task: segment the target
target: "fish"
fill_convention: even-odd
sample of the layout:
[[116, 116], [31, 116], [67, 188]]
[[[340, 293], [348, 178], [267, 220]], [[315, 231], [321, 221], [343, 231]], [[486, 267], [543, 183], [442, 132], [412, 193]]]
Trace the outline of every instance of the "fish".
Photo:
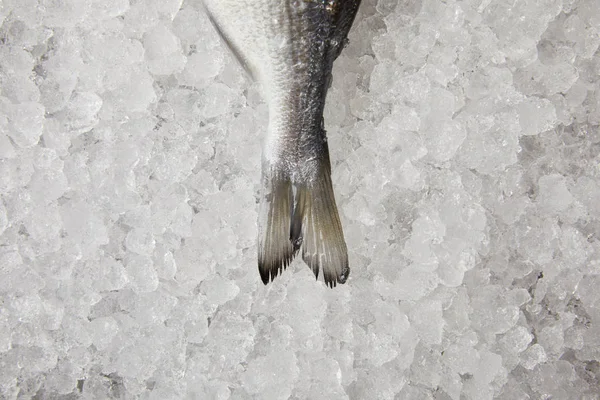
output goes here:
[[257, 83], [269, 111], [268, 127], [264, 140], [261, 164], [262, 169], [257, 239], [258, 269], [262, 281], [266, 286], [285, 270], [300, 251], [304, 261], [318, 279], [321, 270], [326, 285], [332, 288], [347, 281], [350, 272], [347, 248], [332, 186], [330, 157], [323, 115], [327, 92], [331, 85], [333, 63], [347, 44], [348, 35], [362, 0], [203, 0], [206, 14], [225, 44], [247, 73]]

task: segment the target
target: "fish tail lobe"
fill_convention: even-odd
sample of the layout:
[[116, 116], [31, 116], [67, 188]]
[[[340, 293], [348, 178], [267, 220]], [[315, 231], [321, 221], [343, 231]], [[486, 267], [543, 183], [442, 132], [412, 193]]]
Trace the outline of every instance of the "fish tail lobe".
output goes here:
[[326, 284], [330, 287], [345, 283], [350, 272], [346, 245], [333, 191], [328, 150], [326, 144], [318, 160], [311, 160], [315, 165], [315, 178], [301, 182], [293, 182], [290, 176], [282, 169], [263, 164], [263, 183], [258, 225], [259, 229], [258, 246], [258, 267], [263, 284], [267, 284], [280, 274], [291, 262], [302, 248], [302, 258], [312, 271], [317, 279], [321, 270]]
[[318, 279], [319, 272], [322, 271], [325, 283], [330, 287], [335, 287], [338, 283], [342, 284], [346, 282], [350, 271], [348, 260], [347, 248], [335, 200], [331, 177], [331, 170], [327, 146], [325, 145], [321, 160], [317, 161], [317, 169], [316, 179], [296, 186], [291, 241], [302, 245], [302, 258]]
[[281, 273], [291, 262], [295, 254], [294, 248], [290, 240], [291, 218], [293, 211], [293, 193], [292, 184], [289, 174], [283, 169], [265, 162], [263, 164], [261, 196], [258, 221], [258, 268], [262, 281], [266, 285]]

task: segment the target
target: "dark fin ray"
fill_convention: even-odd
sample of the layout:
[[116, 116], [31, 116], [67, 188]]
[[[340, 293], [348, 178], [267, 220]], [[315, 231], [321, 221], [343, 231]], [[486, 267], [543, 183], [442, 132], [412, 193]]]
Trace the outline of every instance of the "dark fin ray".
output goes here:
[[303, 241], [302, 232], [302, 225], [304, 213], [304, 192], [299, 191], [297, 186], [295, 187], [294, 194], [294, 206], [291, 223], [290, 230], [290, 241], [293, 247], [294, 256], [296, 255], [301, 246]]
[[210, 12], [207, 7], [204, 7], [209, 20], [222, 40], [233, 56], [251, 79], [254, 81], [256, 81], [255, 75], [250, 67], [241, 54], [239, 50], [228, 38], [225, 32], [221, 28], [216, 20]]
[[329, 287], [335, 287], [338, 283], [342, 284], [346, 282], [350, 271], [348, 263], [347, 247], [345, 242], [332, 187], [331, 175], [328, 154], [319, 167], [319, 174], [316, 181], [309, 185], [299, 185], [296, 195], [298, 205], [294, 213], [294, 220], [298, 220], [298, 214], [302, 213], [302, 258], [318, 279], [319, 272], [322, 271], [325, 282]]
[[332, 24], [334, 28], [330, 36], [330, 41], [329, 56], [332, 62], [338, 57], [348, 41], [347, 37], [355, 18], [361, 2], [361, 0], [346, 0], [328, 9]]
[[258, 267], [263, 283], [267, 284], [282, 272], [291, 262], [295, 254], [293, 246], [290, 240], [291, 218], [293, 207], [292, 185], [289, 177], [275, 167], [264, 164], [263, 169], [262, 190], [258, 221]]

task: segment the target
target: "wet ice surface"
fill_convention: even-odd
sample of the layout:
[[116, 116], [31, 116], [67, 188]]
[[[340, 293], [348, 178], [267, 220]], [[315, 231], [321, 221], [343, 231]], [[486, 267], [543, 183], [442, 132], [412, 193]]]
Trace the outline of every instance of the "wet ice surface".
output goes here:
[[348, 283], [332, 290], [315, 281], [307, 267], [298, 261], [269, 287], [262, 286], [256, 267], [256, 204], [260, 171], [260, 135], [266, 130], [267, 110], [256, 89], [222, 46], [196, 0], [79, 0], [71, 2], [5, 0], [0, 6], [0, 399], [87, 399], [108, 398], [175, 399], [600, 399], [600, 52], [600, 9], [594, 0], [500, 1], [364, 0], [347, 47], [336, 64], [325, 118], [330, 140], [335, 190], [350, 253], [352, 271]]

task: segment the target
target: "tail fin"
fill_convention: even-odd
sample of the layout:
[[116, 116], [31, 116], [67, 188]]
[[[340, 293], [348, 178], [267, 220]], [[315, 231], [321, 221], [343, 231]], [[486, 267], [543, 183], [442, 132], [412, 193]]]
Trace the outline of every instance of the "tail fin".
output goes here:
[[322, 168], [317, 181], [310, 185], [302, 185], [298, 187], [295, 214], [296, 220], [302, 219], [302, 256], [305, 263], [310, 267], [317, 278], [321, 269], [326, 284], [331, 287], [335, 287], [339, 283], [344, 284], [350, 272], [348, 261], [347, 248], [344, 238], [333, 191], [329, 168]]
[[265, 194], [262, 198], [259, 220], [259, 269], [262, 281], [266, 284], [286, 268], [301, 247], [303, 260], [311, 268], [317, 279], [322, 268], [325, 283], [331, 287], [345, 283], [349, 273], [347, 249], [336, 205], [332, 186], [330, 165], [326, 147], [325, 156], [320, 163], [316, 180], [312, 182], [295, 185], [293, 191], [290, 179], [276, 173], [268, 173], [263, 180]]
[[295, 250], [290, 240], [291, 218], [293, 211], [293, 200], [291, 180], [288, 175], [270, 166], [263, 164], [262, 190], [258, 224], [259, 231], [258, 240], [258, 266], [262, 281], [266, 284], [277, 276], [290, 264], [295, 254]]

